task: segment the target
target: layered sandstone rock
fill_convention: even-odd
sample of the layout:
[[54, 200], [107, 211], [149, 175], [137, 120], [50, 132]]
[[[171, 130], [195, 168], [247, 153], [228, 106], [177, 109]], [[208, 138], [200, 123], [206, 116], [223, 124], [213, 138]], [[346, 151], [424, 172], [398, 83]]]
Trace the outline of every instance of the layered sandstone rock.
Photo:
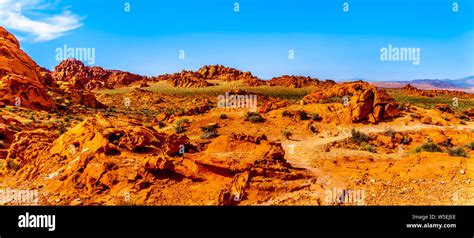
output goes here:
[[474, 95], [466, 92], [453, 90], [438, 89], [430, 90], [422, 90], [415, 87], [409, 84], [406, 84], [402, 89], [406, 94], [414, 96], [429, 97], [434, 97], [442, 95], [448, 95], [454, 97], [469, 99], [473, 99]]
[[429, 97], [433, 97], [435, 96], [427, 91], [422, 90], [415, 87], [409, 84], [406, 84], [402, 89], [405, 93], [410, 95], [417, 96]]
[[285, 76], [276, 77], [271, 79], [268, 83], [268, 85], [273, 86], [282, 86], [292, 88], [301, 88], [305, 87], [316, 86], [329, 87], [335, 84], [335, 82], [330, 80], [322, 81], [320, 81], [316, 78], [307, 77], [299, 76], [293, 76], [283, 75]]
[[42, 75], [40, 73], [40, 67], [24, 52], [20, 48], [18, 40], [11, 34], [0, 26], [0, 105], [15, 105], [35, 109], [44, 109], [48, 110], [56, 107], [44, 88]]
[[87, 106], [87, 107], [99, 109], [100, 108], [106, 108], [106, 106], [97, 100], [94, 93], [82, 89], [78, 89], [72, 84], [68, 82], [58, 82], [59, 89], [64, 93], [63, 98], [66, 98], [70, 99], [73, 104], [77, 104]]
[[167, 81], [171, 83], [174, 87], [205, 87], [213, 85], [211, 84], [200, 74], [196, 72], [183, 70], [182, 72], [173, 74], [169, 74], [161, 75], [156, 78], [159, 81]]
[[220, 191], [218, 201], [222, 205], [230, 205], [237, 204], [241, 201], [246, 198], [249, 185], [249, 181], [257, 177], [276, 178], [287, 180], [298, 179], [302, 175], [297, 173], [284, 158], [285, 152], [280, 143], [277, 143], [268, 141], [265, 135], [253, 136], [232, 133], [230, 136], [221, 136], [213, 140], [208, 146], [205, 154], [196, 161], [199, 165], [212, 169], [228, 176], [232, 177], [232, 181]]
[[256, 86], [265, 85], [266, 83], [254, 76], [249, 72], [243, 72], [239, 70], [232, 68], [227, 67], [220, 65], [211, 65], [205, 66], [196, 71], [188, 71], [184, 70], [180, 73], [170, 74], [161, 75], [156, 77], [156, 81], [166, 81], [171, 82], [173, 86], [178, 87], [204, 87], [211, 86], [214, 85], [208, 81], [213, 80], [217, 80], [227, 82], [237, 82], [242, 85], [251, 86]]
[[[275, 178], [286, 180], [297, 179], [302, 175], [294, 171], [284, 158], [285, 152], [280, 144], [268, 141], [263, 135], [257, 137], [240, 134], [234, 134], [218, 138], [208, 146], [206, 150], [184, 135], [169, 135], [141, 125], [134, 121], [128, 120], [113, 121], [101, 116], [89, 118], [59, 137], [47, 131], [39, 130], [17, 134], [8, 152], [6, 172], [15, 176], [17, 183], [33, 183], [46, 189], [51, 194], [60, 194], [63, 199], [61, 203], [70, 204], [74, 198], [81, 197], [87, 204], [100, 203], [121, 204], [115, 199], [126, 191], [135, 195], [140, 202], [154, 204], [211, 204], [234, 205], [246, 199], [248, 189], [252, 178], [263, 177], [268, 179]], [[189, 194], [195, 190], [194, 194], [176, 199], [179, 194]], [[161, 195], [157, 198], [150, 193], [150, 189]], [[53, 197], [47, 203], [53, 203], [58, 201]]]
[[63, 61], [57, 66], [55, 68], [52, 77], [59, 82], [67, 82], [74, 86], [77, 89], [93, 90], [106, 89], [110, 89], [127, 86], [131, 84], [146, 79], [142, 76], [127, 72], [114, 70], [108, 70], [95, 66], [94, 67], [86, 66], [80, 61], [75, 59], [68, 59]]
[[399, 114], [398, 105], [392, 97], [383, 90], [376, 88], [376, 87], [364, 82], [359, 81], [357, 82], [338, 84], [324, 90], [320, 90], [306, 96], [303, 100], [310, 103], [317, 103], [329, 99], [337, 97], [342, 98], [346, 97], [346, 106], [350, 107], [351, 119], [354, 122], [368, 121], [374, 123], [379, 121], [397, 117]]
[[257, 86], [264, 85], [265, 82], [252, 75], [250, 72], [243, 72], [239, 70], [233, 68], [227, 67], [220, 65], [210, 65], [208, 66], [204, 66], [197, 71], [204, 78], [208, 80], [221, 80], [227, 82], [234, 82], [239, 81], [242, 85], [251, 86]]

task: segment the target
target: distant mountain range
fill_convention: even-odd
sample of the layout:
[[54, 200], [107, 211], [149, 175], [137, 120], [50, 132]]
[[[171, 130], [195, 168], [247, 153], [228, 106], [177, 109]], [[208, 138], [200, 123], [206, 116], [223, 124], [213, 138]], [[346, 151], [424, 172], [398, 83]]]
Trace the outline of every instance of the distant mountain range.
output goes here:
[[470, 76], [465, 78], [455, 79], [417, 79], [409, 81], [395, 81], [373, 82], [370, 83], [374, 84], [379, 87], [392, 88], [397, 88], [402, 87], [407, 84], [411, 84], [411, 85], [420, 89], [440, 89], [457, 90], [469, 92], [474, 92], [474, 76]]

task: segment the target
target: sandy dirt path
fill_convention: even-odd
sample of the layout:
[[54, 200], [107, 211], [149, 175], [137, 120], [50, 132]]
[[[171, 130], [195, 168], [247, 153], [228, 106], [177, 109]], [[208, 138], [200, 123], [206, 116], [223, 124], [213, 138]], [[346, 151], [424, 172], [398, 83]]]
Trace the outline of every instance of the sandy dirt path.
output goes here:
[[[352, 127], [339, 128], [340, 132], [336, 135], [322, 138], [313, 138], [302, 140], [286, 140], [282, 141], [282, 145], [286, 152], [285, 157], [290, 164], [295, 168], [302, 169], [316, 178], [308, 183], [315, 183], [309, 189], [297, 191], [289, 193], [281, 194], [265, 202], [266, 205], [274, 205], [283, 204], [287, 201], [297, 201], [302, 204], [312, 204], [316, 205], [324, 199], [324, 192], [321, 188], [327, 189], [336, 188], [346, 188], [347, 184], [343, 178], [339, 178], [312, 165], [315, 159], [324, 159], [325, 155], [322, 148], [329, 144], [347, 139], [351, 137], [351, 131]], [[368, 125], [356, 128], [360, 131], [367, 133], [383, 133], [389, 127], [396, 132], [400, 132], [417, 131], [425, 129], [443, 129], [470, 130], [474, 129], [474, 123], [468, 123], [467, 125], [451, 126], [440, 126], [423, 124], [409, 125], [395, 125], [386, 123], [377, 125]], [[372, 154], [365, 151], [356, 151], [345, 149], [338, 149], [338, 152], [347, 153], [346, 155], [349, 156], [356, 154]], [[324, 205], [324, 201], [321, 203]]]

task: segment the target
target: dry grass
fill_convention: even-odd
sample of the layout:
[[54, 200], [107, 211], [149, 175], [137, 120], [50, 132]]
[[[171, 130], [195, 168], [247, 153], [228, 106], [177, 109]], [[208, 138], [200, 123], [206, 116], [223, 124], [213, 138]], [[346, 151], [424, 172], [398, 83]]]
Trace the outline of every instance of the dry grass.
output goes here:
[[391, 89], [386, 91], [393, 97], [394, 97], [397, 102], [404, 103], [409, 103], [412, 105], [427, 109], [434, 109], [436, 104], [441, 103], [450, 105], [451, 109], [457, 112], [466, 110], [474, 107], [474, 100], [468, 99], [458, 99], [458, 106], [453, 106], [453, 96], [447, 95], [441, 95], [434, 97], [425, 97], [408, 95], [401, 90]]
[[[277, 86], [272, 87], [270, 86], [260, 86], [256, 87], [244, 86], [240, 86], [235, 83], [222, 83], [218, 85], [199, 88], [186, 88], [174, 87], [166, 81], [156, 83], [143, 89], [156, 93], [184, 96], [192, 96], [199, 95], [216, 96], [225, 94], [225, 93], [235, 89], [240, 89], [250, 94], [273, 96], [289, 100], [300, 100], [314, 89], [310, 88], [292, 88]], [[131, 87], [108, 90], [101, 90], [96, 93], [102, 93], [111, 95], [118, 94], [123, 94], [131, 92], [134, 89]]]

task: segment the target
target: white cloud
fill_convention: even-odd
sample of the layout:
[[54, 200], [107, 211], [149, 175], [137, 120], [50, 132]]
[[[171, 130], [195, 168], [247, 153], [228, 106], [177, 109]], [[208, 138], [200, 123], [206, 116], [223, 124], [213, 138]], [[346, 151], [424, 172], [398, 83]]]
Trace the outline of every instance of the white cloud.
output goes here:
[[81, 18], [65, 8], [57, 9], [58, 1], [38, 0], [0, 0], [0, 24], [8, 29], [22, 33], [19, 37], [26, 40], [37, 42], [49, 41], [63, 36], [67, 32], [76, 29], [82, 26]]

